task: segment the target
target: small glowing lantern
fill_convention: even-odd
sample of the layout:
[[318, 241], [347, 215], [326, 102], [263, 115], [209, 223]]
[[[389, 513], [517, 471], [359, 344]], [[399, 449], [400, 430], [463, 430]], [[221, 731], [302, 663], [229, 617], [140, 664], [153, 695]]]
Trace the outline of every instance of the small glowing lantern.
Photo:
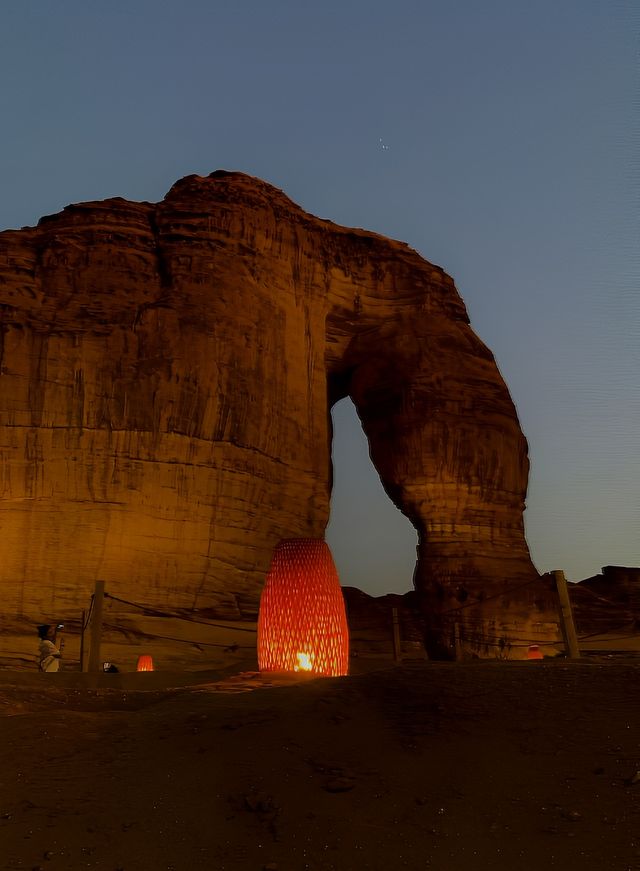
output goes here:
[[329, 548], [323, 539], [292, 539], [283, 541], [276, 547], [261, 598], [258, 625], [258, 663], [261, 671], [306, 672], [331, 676], [347, 675], [348, 671], [349, 642], [344, 600], [337, 573]]
[[533, 644], [528, 647], [527, 660], [543, 660], [543, 654], [537, 644]]
[[138, 656], [136, 671], [139, 672], [154, 671], [153, 659], [151, 655], [146, 654]]

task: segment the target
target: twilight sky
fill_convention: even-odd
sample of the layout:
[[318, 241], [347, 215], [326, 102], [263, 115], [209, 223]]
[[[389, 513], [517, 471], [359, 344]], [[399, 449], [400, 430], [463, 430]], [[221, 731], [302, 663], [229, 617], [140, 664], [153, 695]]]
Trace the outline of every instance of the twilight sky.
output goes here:
[[[533, 461], [525, 524], [534, 562], [540, 571], [563, 567], [571, 580], [590, 576], [607, 564], [640, 565], [640, 279], [638, 186], [640, 9], [633, 0], [357, 0], [111, 0], [31, 1], [4, 5], [0, 13], [0, 229], [29, 225], [70, 203], [116, 196], [157, 202], [180, 176], [223, 168], [244, 171], [276, 185], [308, 211], [341, 224], [362, 227], [405, 241], [453, 276], [468, 308], [473, 328], [493, 352], [518, 409]], [[328, 537], [343, 582], [376, 594], [410, 589], [416, 534], [382, 491], [351, 403], [346, 399], [334, 409], [336, 481]]]

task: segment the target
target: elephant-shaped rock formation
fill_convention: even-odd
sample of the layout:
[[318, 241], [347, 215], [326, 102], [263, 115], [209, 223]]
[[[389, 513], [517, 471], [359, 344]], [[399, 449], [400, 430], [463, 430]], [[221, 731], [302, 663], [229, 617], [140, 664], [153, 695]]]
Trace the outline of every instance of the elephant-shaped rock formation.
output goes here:
[[509, 393], [489, 350], [475, 335], [452, 279], [405, 244], [310, 216], [272, 186], [245, 174], [220, 171], [179, 180], [159, 205], [115, 199], [73, 205], [27, 229], [0, 233], [0, 568], [4, 614], [36, 618], [84, 606], [96, 578], [104, 579], [112, 594], [160, 608], [206, 609], [221, 618], [254, 617], [274, 545], [283, 538], [322, 537], [328, 520], [331, 485], [331, 405], [347, 395], [354, 401], [385, 491], [416, 527], [420, 544], [414, 582], [432, 653], [445, 656], [453, 640], [491, 654], [519, 636], [530, 637], [555, 620], [547, 593], [530, 559], [522, 522], [528, 474], [527, 446]]

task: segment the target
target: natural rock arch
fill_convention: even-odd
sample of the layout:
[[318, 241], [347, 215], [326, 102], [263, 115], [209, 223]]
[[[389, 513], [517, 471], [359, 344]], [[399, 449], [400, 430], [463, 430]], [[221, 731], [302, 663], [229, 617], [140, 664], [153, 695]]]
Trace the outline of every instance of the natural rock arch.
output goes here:
[[98, 576], [115, 592], [152, 604], [213, 608], [221, 617], [254, 614], [271, 553], [280, 538], [322, 537], [328, 519], [330, 490], [330, 404], [351, 395], [371, 446], [371, 456], [389, 496], [417, 528], [420, 542], [415, 584], [428, 624], [431, 650], [448, 650], [452, 628], [483, 651], [552, 617], [524, 538], [523, 514], [528, 472], [527, 448], [509, 393], [490, 352], [471, 330], [465, 308], [450, 277], [402, 243], [312, 217], [272, 186], [240, 173], [215, 172], [208, 177], [190, 176], [176, 183], [161, 204], [133, 203], [118, 198], [72, 206], [30, 228], [0, 233], [0, 304], [3, 311], [0, 380], [1, 522], [0, 567], [5, 607], [10, 613], [35, 615], [84, 598]]

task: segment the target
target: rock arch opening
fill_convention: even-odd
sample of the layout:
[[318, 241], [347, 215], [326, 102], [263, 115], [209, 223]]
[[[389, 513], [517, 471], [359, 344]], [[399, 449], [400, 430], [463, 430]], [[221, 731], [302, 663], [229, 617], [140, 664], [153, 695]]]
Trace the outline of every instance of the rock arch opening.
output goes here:
[[369, 455], [369, 446], [352, 401], [347, 397], [335, 403], [331, 411], [333, 427], [332, 455], [333, 463], [333, 483], [330, 519], [326, 534], [343, 585], [356, 587], [373, 596], [389, 593], [404, 593], [412, 589], [416, 558], [417, 534], [409, 519], [398, 510], [385, 492]]

